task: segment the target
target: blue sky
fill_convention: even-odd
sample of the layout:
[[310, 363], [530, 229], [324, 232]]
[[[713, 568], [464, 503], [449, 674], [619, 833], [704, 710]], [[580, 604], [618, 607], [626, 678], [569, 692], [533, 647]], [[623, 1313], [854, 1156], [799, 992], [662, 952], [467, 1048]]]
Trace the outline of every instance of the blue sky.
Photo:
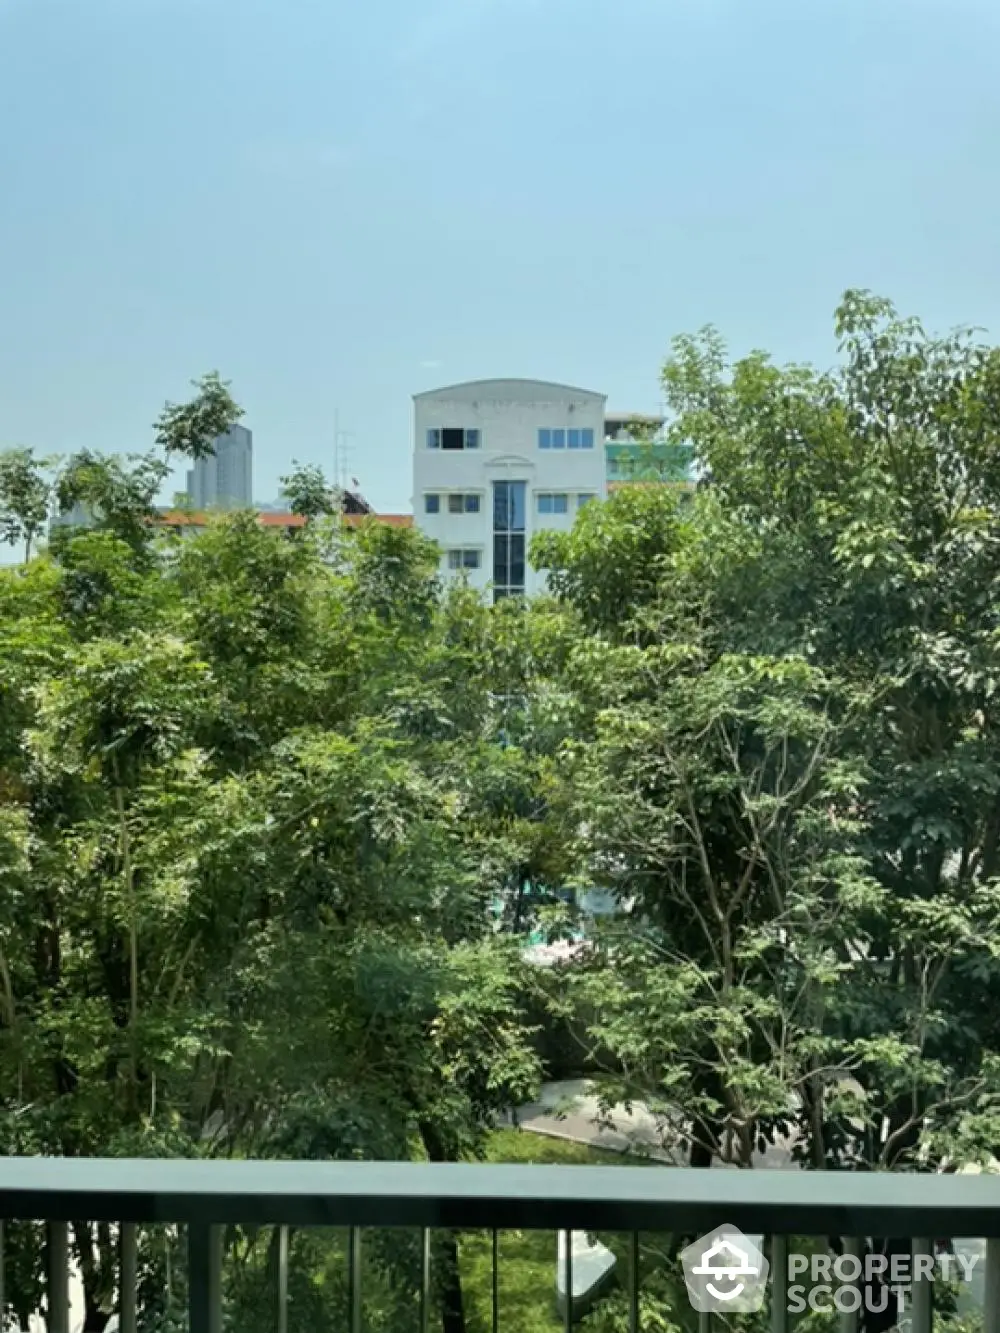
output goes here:
[[715, 322], [737, 352], [763, 345], [781, 359], [832, 359], [831, 312], [846, 285], [870, 286], [938, 329], [969, 321], [1000, 332], [1000, 7], [995, 0], [220, 0], [0, 0], [0, 447], [147, 449], [163, 399], [184, 397], [191, 377], [215, 367], [232, 380], [255, 436], [255, 494], [269, 500], [291, 458], [331, 464], [335, 410], [352, 437], [351, 471], [381, 511], [410, 507], [410, 394], [444, 383], [499, 374], [557, 379], [607, 392], [612, 407], [649, 411], [659, 404], [658, 372], [672, 335]]

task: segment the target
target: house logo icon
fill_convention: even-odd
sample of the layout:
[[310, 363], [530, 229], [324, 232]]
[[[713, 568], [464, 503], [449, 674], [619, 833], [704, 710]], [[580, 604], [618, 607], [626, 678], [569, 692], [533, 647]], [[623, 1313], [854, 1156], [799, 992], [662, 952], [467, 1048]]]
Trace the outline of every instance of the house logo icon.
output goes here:
[[680, 1255], [686, 1285], [693, 1308], [698, 1312], [709, 1313], [730, 1311], [751, 1312], [759, 1310], [763, 1303], [769, 1269], [768, 1261], [755, 1243], [732, 1225], [724, 1225], [688, 1246]]

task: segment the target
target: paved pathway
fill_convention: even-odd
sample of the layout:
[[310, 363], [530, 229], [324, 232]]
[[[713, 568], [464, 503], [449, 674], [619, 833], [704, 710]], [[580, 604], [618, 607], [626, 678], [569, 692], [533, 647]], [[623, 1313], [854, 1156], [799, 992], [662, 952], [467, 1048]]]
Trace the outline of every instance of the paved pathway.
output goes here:
[[[672, 1144], [669, 1126], [640, 1102], [633, 1103], [631, 1110], [622, 1105], [615, 1107], [603, 1121], [592, 1081], [580, 1079], [544, 1084], [538, 1102], [520, 1107], [516, 1114], [517, 1123], [524, 1130], [612, 1151], [637, 1153], [669, 1165], [682, 1166], [687, 1164], [686, 1150], [675, 1139]], [[754, 1155], [753, 1167], [771, 1169], [796, 1169], [792, 1158], [793, 1136]], [[717, 1159], [712, 1166], [724, 1166]]]

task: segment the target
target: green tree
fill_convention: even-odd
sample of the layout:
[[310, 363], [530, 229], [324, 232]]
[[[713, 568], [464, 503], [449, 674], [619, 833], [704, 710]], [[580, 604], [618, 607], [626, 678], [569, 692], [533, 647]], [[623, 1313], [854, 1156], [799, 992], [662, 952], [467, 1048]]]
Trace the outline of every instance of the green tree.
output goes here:
[[245, 414], [230, 394], [230, 382], [222, 380], [218, 372], [212, 371], [191, 383], [198, 392], [185, 404], [167, 403], [155, 424], [155, 442], [169, 458], [175, 454], [195, 460], [211, 456], [214, 452], [215, 442], [241, 420]]
[[[298, 1153], [320, 1157], [475, 1154], [496, 1109], [529, 1096], [539, 1072], [522, 1003], [527, 980], [509, 943], [494, 940], [486, 907], [506, 872], [500, 838], [485, 846], [462, 753], [479, 742], [488, 680], [473, 647], [489, 626], [486, 608], [438, 602], [436, 552], [417, 534], [365, 526], [337, 535], [335, 560], [320, 530], [294, 543], [237, 513], [183, 543], [158, 545], [148, 525], [149, 490], [120, 489], [91, 530], [74, 530], [20, 576], [0, 573], [5, 635], [0, 650], [0, 878], [4, 915], [0, 923], [0, 1133], [5, 1150], [70, 1154]], [[73, 1233], [87, 1288], [88, 1330], [101, 1328], [114, 1293], [115, 1253], [108, 1234], [81, 1224]], [[143, 1240], [144, 1319], [163, 1327], [164, 1241]], [[9, 1275], [23, 1317], [37, 1305], [40, 1273], [33, 1236]], [[403, 1261], [384, 1245], [384, 1281], [375, 1294], [403, 1330]], [[452, 1239], [438, 1266], [449, 1278], [441, 1295], [456, 1330], [462, 1306]], [[295, 1243], [317, 1284], [332, 1261], [329, 1249], [305, 1236]], [[241, 1327], [252, 1328], [260, 1307], [237, 1281]], [[251, 1263], [248, 1237], [234, 1237], [233, 1263]], [[108, 475], [90, 459], [88, 484], [105, 486]], [[302, 1308], [311, 1331], [324, 1327], [308, 1300]]]
[[[996, 1034], [975, 1011], [997, 983], [989, 949], [941, 948], [939, 931], [950, 939], [947, 922], [963, 921], [969, 944], [982, 938], [965, 914], [980, 910], [996, 875], [997, 737], [993, 704], [996, 677], [997, 501], [994, 437], [1000, 358], [966, 331], [934, 339], [914, 320], [900, 318], [889, 301], [850, 291], [836, 314], [843, 364], [825, 376], [799, 367], [778, 370], [759, 353], [727, 370], [719, 341], [682, 342], [667, 374], [680, 435], [692, 440], [711, 477], [710, 492], [736, 545], [725, 543], [727, 569], [706, 580], [704, 547], [689, 564], [687, 585], [711, 589], [714, 623], [724, 625], [739, 604], [743, 631], [761, 642], [793, 646], [850, 678], [883, 683], [885, 704], [871, 715], [864, 751], [870, 774], [857, 811], [870, 829], [866, 850], [873, 873], [890, 892], [894, 913], [874, 927], [872, 948], [852, 973], [853, 996], [869, 998], [872, 1029], [910, 1027], [926, 1052], [968, 1059], [970, 1077], [996, 1047]], [[884, 1103], [886, 1141], [911, 1162], [924, 1146], [934, 1099], [921, 1087], [902, 1090], [894, 1083]], [[974, 1150], [955, 1138], [941, 1153]], [[910, 924], [918, 917], [928, 933], [914, 938]], [[990, 1122], [964, 1119], [962, 1133]]]
[[633, 613], [627, 622], [633, 626], [638, 608], [659, 598], [668, 557], [679, 548], [686, 520], [675, 493], [655, 487], [630, 487], [613, 494], [604, 504], [586, 506], [569, 533], [545, 532], [536, 535], [531, 547], [531, 563], [547, 573], [549, 590], [558, 598], [570, 603], [582, 618], [584, 630], [601, 634], [622, 623], [622, 609]]
[[0, 453], [0, 542], [14, 546], [23, 542], [25, 547], [25, 564], [30, 560], [32, 547], [40, 534], [44, 532], [51, 502], [51, 486], [44, 473], [45, 464], [37, 461], [31, 449], [16, 449]]
[[[680, 523], [670, 500], [647, 491], [648, 519], [610, 503], [539, 551], [554, 590], [600, 637], [584, 644], [573, 677], [595, 720], [565, 771], [586, 871], [635, 904], [622, 932], [588, 980], [591, 1000], [605, 987], [595, 1035], [612, 1048], [679, 1133], [713, 1141], [724, 1157], [769, 1135], [785, 1107], [810, 1164], [924, 1167], [980, 1157], [997, 1145], [997, 1032], [981, 1001], [996, 986], [994, 828], [998, 757], [991, 702], [995, 689], [996, 496], [990, 443], [998, 357], [964, 335], [936, 341], [875, 298], [851, 292], [838, 313], [845, 363], [832, 373], [774, 366], [759, 352], [731, 366], [715, 333], [678, 341], [664, 377], [673, 412], [671, 437], [692, 444], [707, 481]], [[697, 1050], [708, 1081], [697, 1086], [686, 1016], [693, 1007], [709, 1040]], [[811, 756], [799, 734], [808, 719], [831, 726], [830, 743]], [[606, 585], [645, 548], [646, 568], [609, 597]], [[717, 967], [732, 955], [738, 1005], [723, 1001]], [[662, 1024], [648, 1018], [649, 993], [658, 994]], [[780, 1051], [783, 1088], [766, 1077]], [[774, 1036], [779, 1022], [798, 1054]]]
[[[151, 543], [156, 534], [155, 524], [158, 517], [155, 501], [170, 470], [162, 458], [151, 452], [145, 455], [107, 456], [84, 449], [68, 459], [57, 477], [54, 488], [59, 513], [65, 516], [78, 509], [89, 525], [111, 534], [130, 547], [137, 556], [148, 555]], [[77, 534], [73, 528], [56, 529], [54, 539], [59, 543], [73, 540]]]
[[302, 465], [293, 459], [293, 469], [291, 473], [280, 478], [283, 493], [287, 498], [291, 512], [304, 518], [308, 521], [340, 512], [342, 505], [341, 496], [336, 488], [328, 484], [321, 467], [317, 465]]

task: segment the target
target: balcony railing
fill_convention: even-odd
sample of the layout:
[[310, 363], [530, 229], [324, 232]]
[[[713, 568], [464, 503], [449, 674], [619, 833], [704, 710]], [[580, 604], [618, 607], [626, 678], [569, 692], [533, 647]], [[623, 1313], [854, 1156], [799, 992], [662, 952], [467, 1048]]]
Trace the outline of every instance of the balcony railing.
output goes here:
[[[631, 1333], [640, 1333], [640, 1232], [695, 1236], [732, 1224], [748, 1235], [766, 1236], [771, 1266], [770, 1304], [772, 1333], [788, 1333], [788, 1237], [840, 1237], [846, 1254], [860, 1254], [866, 1239], [911, 1237], [913, 1255], [932, 1254], [935, 1238], [985, 1238], [984, 1333], [1000, 1333], [1000, 1176], [979, 1176], [514, 1165], [437, 1165], [413, 1163], [227, 1162], [160, 1160], [13, 1158], [0, 1162], [0, 1218], [47, 1223], [47, 1316], [49, 1333], [69, 1333], [70, 1223], [81, 1220], [120, 1224], [120, 1333], [136, 1333], [137, 1228], [145, 1224], [185, 1226], [188, 1256], [188, 1312], [190, 1333], [223, 1333], [222, 1273], [224, 1228], [236, 1224], [279, 1228], [278, 1262], [272, 1308], [274, 1330], [285, 1333], [288, 1326], [288, 1228], [347, 1228], [350, 1333], [362, 1330], [362, 1247], [365, 1228], [417, 1228], [422, 1236], [421, 1329], [432, 1329], [429, 1277], [430, 1237], [437, 1229], [493, 1232], [492, 1329], [501, 1332], [497, 1272], [497, 1235], [506, 1230], [623, 1233], [630, 1238], [625, 1277]], [[931, 1280], [925, 1276], [911, 1285], [912, 1333], [931, 1333]], [[563, 1246], [564, 1292], [574, 1292], [572, 1246]], [[564, 1301], [564, 1328], [576, 1327], [573, 1299]], [[857, 1326], [857, 1314], [840, 1315], [843, 1333]], [[0, 1310], [6, 1308], [0, 1264]]]

